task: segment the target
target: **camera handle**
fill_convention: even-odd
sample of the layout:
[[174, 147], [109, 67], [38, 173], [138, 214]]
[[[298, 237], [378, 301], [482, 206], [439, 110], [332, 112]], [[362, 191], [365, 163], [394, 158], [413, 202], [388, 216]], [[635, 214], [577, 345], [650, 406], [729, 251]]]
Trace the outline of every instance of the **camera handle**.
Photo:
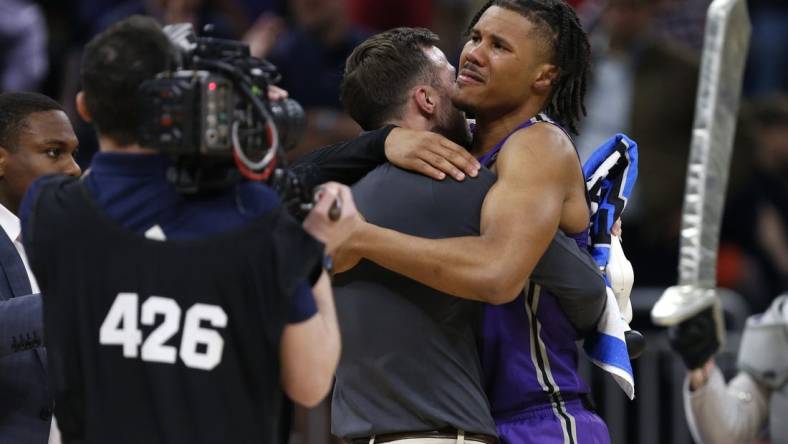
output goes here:
[[[333, 221], [337, 221], [341, 214], [342, 207], [342, 203], [341, 198], [337, 197], [332, 204], [330, 208], [328, 213], [329, 219]], [[324, 187], [320, 186], [315, 189], [314, 193], [313, 202], [315, 202], [309, 206], [314, 208], [314, 204], [321, 199], [324, 192]]]

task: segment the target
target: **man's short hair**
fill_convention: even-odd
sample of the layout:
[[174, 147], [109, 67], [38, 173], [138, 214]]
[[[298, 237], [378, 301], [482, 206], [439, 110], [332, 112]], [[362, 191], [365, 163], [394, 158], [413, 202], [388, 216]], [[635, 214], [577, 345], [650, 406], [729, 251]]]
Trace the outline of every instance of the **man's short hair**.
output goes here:
[[142, 16], [132, 16], [113, 25], [90, 41], [85, 48], [81, 69], [82, 86], [87, 107], [97, 131], [123, 147], [137, 142], [137, 130], [141, 121], [138, 111], [138, 88], [143, 81], [154, 78], [157, 74], [173, 67], [175, 58], [174, 48], [158, 23], [151, 18]]
[[19, 140], [20, 132], [25, 125], [29, 115], [39, 112], [54, 111], [63, 111], [63, 107], [59, 103], [48, 97], [39, 93], [27, 92], [12, 92], [0, 94], [0, 146], [10, 151], [16, 150]]
[[387, 120], [398, 116], [407, 100], [406, 94], [416, 83], [421, 81], [432, 84], [437, 83], [437, 76], [433, 68], [433, 64], [424, 52], [426, 48], [436, 45], [439, 40], [438, 36], [426, 28], [402, 28], [394, 29], [372, 36], [355, 48], [347, 60], [344, 76], [341, 87], [341, 99], [348, 113], [365, 131], [381, 127]]

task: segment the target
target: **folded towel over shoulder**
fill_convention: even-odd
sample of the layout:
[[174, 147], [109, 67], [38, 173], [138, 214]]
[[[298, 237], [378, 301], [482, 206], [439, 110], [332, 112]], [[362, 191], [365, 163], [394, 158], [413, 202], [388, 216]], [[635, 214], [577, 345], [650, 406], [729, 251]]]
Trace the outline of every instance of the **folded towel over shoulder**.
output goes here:
[[[607, 270], [611, 257], [611, 244], [616, 242], [611, 233], [614, 224], [624, 211], [637, 178], [638, 164], [637, 144], [625, 135], [617, 134], [595, 150], [583, 167], [584, 174], [591, 203], [590, 251], [602, 271]], [[608, 297], [606, 309], [597, 327], [597, 333], [586, 339], [584, 349], [592, 362], [612, 375], [618, 384], [631, 400], [635, 398], [634, 378], [625, 340], [625, 332], [631, 329], [621, 313], [622, 309], [612, 289], [607, 273]], [[614, 254], [613, 261], [618, 258]], [[615, 288], [627, 287], [619, 285]]]

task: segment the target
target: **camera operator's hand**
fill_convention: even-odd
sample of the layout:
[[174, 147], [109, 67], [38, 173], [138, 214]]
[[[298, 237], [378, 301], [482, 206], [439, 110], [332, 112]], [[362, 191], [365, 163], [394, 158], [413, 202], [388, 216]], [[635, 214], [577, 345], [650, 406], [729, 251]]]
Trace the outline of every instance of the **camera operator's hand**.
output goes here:
[[709, 307], [691, 318], [677, 325], [668, 328], [668, 339], [673, 350], [680, 355], [686, 366], [690, 371], [703, 367], [714, 355], [721, 345], [717, 334], [717, 327], [714, 313], [715, 307]]
[[[333, 182], [329, 182], [317, 188], [319, 197], [314, 207], [309, 213], [303, 223], [304, 229], [313, 236], [325, 244], [326, 248], [326, 254], [333, 254], [339, 246], [343, 244], [358, 228], [362, 222], [361, 218], [355, 206], [350, 189], [346, 186]], [[332, 214], [339, 217], [332, 217]]]
[[277, 86], [273, 85], [269, 85], [267, 93], [268, 99], [271, 101], [280, 101], [285, 100], [289, 97], [289, 93], [285, 90]]
[[388, 160], [393, 164], [407, 170], [414, 171], [438, 180], [444, 179], [447, 174], [458, 180], [462, 180], [468, 175], [474, 177], [478, 174], [480, 163], [465, 148], [436, 133], [425, 131], [420, 131], [403, 128], [394, 128], [385, 141], [385, 153]]

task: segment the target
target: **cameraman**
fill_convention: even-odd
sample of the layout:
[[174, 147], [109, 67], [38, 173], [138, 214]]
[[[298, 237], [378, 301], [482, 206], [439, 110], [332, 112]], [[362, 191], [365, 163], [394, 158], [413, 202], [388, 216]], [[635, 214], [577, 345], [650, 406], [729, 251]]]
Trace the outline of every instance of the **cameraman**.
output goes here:
[[[242, 182], [212, 194], [182, 195], [168, 180], [169, 159], [138, 143], [137, 89], [142, 82], [175, 67], [173, 46], [154, 20], [137, 15], [116, 24], [86, 45], [81, 70], [83, 89], [76, 98], [80, 115], [97, 128], [100, 150], [83, 182], [52, 177], [35, 183], [22, 204], [23, 236], [32, 266], [45, 297], [44, 314], [58, 422], [66, 442], [130, 443], [275, 442], [282, 436], [281, 416], [282, 392], [306, 407], [316, 405], [328, 392], [339, 356], [340, 340], [329, 280], [321, 266], [324, 248], [291, 219], [270, 189], [256, 182]], [[324, 243], [328, 255], [355, 229], [359, 220], [348, 188], [328, 183], [303, 227]], [[327, 213], [337, 199], [342, 203], [339, 219], [332, 222]]]

